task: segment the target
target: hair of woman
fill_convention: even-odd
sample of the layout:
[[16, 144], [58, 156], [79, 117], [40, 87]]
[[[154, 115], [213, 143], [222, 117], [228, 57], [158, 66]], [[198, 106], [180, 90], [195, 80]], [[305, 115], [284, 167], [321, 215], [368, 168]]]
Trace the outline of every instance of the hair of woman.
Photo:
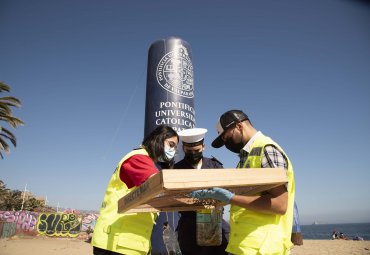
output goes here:
[[164, 141], [169, 138], [176, 136], [179, 141], [179, 137], [176, 131], [170, 127], [165, 125], [161, 125], [157, 127], [149, 134], [149, 135], [145, 137], [142, 143], [143, 146], [147, 151], [150, 157], [156, 162], [157, 162], [159, 157], [164, 154]]

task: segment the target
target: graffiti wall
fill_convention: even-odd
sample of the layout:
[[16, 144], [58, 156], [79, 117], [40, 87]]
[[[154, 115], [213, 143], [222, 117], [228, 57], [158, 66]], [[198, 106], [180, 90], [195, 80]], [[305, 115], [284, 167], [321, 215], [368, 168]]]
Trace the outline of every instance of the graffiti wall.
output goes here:
[[89, 215], [85, 215], [82, 220], [82, 226], [81, 230], [82, 232], [86, 232], [89, 229], [93, 230], [99, 215], [97, 214], [87, 214]]
[[[82, 215], [78, 212], [48, 213], [42, 213], [22, 211], [0, 211], [0, 217], [1, 227], [0, 236], [9, 237], [9, 233], [21, 235], [44, 235], [52, 237], [78, 237], [82, 232], [84, 235], [87, 230], [93, 230], [99, 214], [90, 214]], [[6, 224], [11, 223], [13, 224]]]
[[16, 225], [16, 233], [19, 234], [21, 233], [26, 234], [33, 234], [35, 233], [38, 215], [39, 214], [34, 212], [18, 211], [0, 211], [0, 221], [4, 222], [8, 222], [15, 223]]
[[81, 217], [74, 214], [59, 214], [51, 213], [49, 214], [41, 213], [38, 218], [37, 227], [38, 234], [50, 236], [67, 237], [65, 236], [72, 237], [76, 237], [79, 235], [81, 228], [81, 222], [82, 224]]
[[0, 222], [0, 238], [7, 238], [12, 236], [16, 234], [16, 225], [15, 223], [7, 222]]

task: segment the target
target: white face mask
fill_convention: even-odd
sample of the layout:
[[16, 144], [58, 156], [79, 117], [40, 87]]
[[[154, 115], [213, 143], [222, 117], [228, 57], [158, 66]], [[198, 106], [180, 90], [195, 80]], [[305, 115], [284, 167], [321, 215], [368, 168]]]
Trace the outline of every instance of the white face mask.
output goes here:
[[165, 154], [168, 159], [171, 160], [174, 158], [176, 151], [177, 150], [173, 147], [170, 147], [166, 145], [165, 146]]
[[165, 145], [164, 152], [165, 160], [164, 157], [161, 155], [158, 159], [158, 161], [163, 162], [167, 162], [171, 161], [174, 158], [176, 151], [177, 150], [173, 147], [171, 147], [166, 144]]

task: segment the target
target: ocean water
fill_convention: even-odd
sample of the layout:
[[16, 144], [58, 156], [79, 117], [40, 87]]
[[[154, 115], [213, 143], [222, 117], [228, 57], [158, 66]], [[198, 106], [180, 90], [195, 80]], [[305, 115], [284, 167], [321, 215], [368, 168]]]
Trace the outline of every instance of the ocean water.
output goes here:
[[301, 225], [301, 231], [303, 239], [331, 240], [333, 231], [341, 232], [345, 235], [352, 240], [354, 237], [359, 236], [369, 241], [370, 239], [370, 223], [357, 223], [353, 224], [325, 224], [305, 225]]

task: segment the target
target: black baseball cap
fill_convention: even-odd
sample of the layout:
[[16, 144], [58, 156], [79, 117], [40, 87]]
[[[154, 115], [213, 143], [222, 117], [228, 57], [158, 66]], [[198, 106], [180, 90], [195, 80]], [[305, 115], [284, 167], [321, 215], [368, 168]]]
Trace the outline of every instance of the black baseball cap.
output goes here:
[[226, 130], [230, 128], [235, 126], [236, 124], [245, 120], [249, 120], [248, 116], [242, 111], [240, 110], [230, 110], [221, 115], [216, 125], [216, 129], [218, 134], [218, 137], [213, 141], [211, 145], [215, 148], [219, 148], [223, 146], [224, 142], [221, 137]]

